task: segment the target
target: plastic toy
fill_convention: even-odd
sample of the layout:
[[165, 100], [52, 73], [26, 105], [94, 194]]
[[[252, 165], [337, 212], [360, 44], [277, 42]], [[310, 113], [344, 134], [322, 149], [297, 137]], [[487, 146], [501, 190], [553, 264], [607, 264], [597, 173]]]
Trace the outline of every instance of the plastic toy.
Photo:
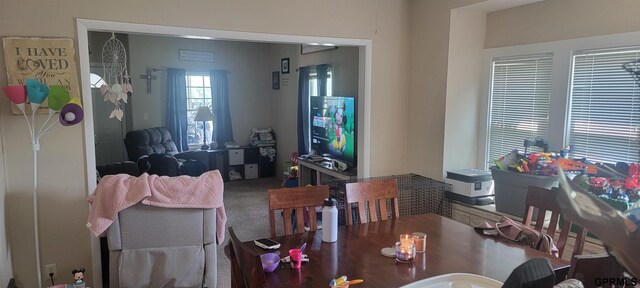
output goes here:
[[591, 192], [595, 194], [596, 195], [601, 195], [605, 194], [609, 187], [609, 185], [607, 179], [602, 177], [597, 177], [589, 179], [590, 185], [589, 192]]
[[86, 270], [83, 268], [77, 268], [79, 269], [75, 269], [72, 271], [72, 275], [73, 275], [75, 280], [74, 284], [78, 285], [79, 284], [85, 284], [84, 279], [85, 274]]

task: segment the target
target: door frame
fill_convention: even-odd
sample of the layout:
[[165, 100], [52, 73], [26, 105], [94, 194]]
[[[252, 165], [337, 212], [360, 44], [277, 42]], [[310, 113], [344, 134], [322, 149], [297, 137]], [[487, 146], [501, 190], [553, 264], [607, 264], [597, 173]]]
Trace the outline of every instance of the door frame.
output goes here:
[[[330, 43], [340, 46], [358, 46], [361, 60], [359, 66], [360, 79], [364, 80], [360, 87], [365, 88], [358, 95], [363, 97], [364, 102], [359, 111], [359, 119], [364, 131], [358, 133], [362, 144], [358, 148], [358, 177], [369, 177], [370, 171], [371, 86], [372, 52], [373, 44], [371, 39], [341, 38], [294, 35], [232, 31], [209, 29], [119, 22], [118, 22], [76, 18], [78, 48], [82, 99], [85, 107], [93, 107], [90, 87], [84, 83], [89, 83], [90, 66], [88, 32], [95, 31], [122, 33], [150, 34], [164, 36], [183, 36], [187, 35], [213, 38], [223, 40], [234, 40], [286, 44], [323, 43]], [[87, 194], [92, 194], [96, 187], [96, 172], [93, 113], [93, 109], [85, 109], [84, 113], [85, 117], [83, 122], [84, 130], [84, 141], [86, 165]], [[95, 288], [102, 288], [99, 239], [91, 236], [92, 256], [92, 268]]]

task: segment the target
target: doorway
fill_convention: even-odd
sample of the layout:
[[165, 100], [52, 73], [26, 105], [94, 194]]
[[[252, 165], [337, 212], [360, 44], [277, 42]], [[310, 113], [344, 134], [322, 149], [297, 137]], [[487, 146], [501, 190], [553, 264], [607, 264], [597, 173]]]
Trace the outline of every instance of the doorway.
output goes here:
[[[364, 101], [359, 101], [358, 113], [363, 130], [358, 128], [358, 150], [358, 174], [368, 178], [370, 174], [370, 148], [371, 98], [371, 80], [372, 40], [291, 35], [231, 31], [141, 24], [82, 19], [77, 19], [78, 52], [80, 61], [80, 77], [81, 83], [89, 83], [90, 71], [88, 31], [97, 31], [123, 33], [131, 33], [150, 34], [179, 37], [184, 35], [229, 40], [289, 44], [326, 43], [332, 43], [336, 45], [351, 46], [359, 46], [360, 56], [360, 77], [363, 81], [361, 96]], [[92, 193], [96, 186], [96, 168], [94, 117], [92, 109], [87, 109], [85, 113], [84, 126], [84, 140], [87, 175], [87, 193]], [[94, 279], [101, 279], [100, 244], [98, 238], [92, 238], [92, 258]], [[91, 88], [87, 85], [82, 85], [82, 99], [85, 107], [93, 107], [93, 100]], [[94, 286], [100, 288], [102, 282], [96, 281]]]
[[109, 163], [125, 161], [126, 156], [123, 140], [126, 130], [126, 122], [129, 117], [123, 117], [121, 121], [113, 118], [109, 118], [113, 108], [113, 104], [108, 101], [102, 101], [103, 97], [100, 88], [103, 83], [103, 66], [99, 64], [91, 64], [90, 70], [91, 88], [91, 97], [95, 100], [92, 105], [94, 116], [100, 121], [94, 121], [94, 133], [95, 144], [94, 142], [95, 151], [96, 165], [105, 165]]

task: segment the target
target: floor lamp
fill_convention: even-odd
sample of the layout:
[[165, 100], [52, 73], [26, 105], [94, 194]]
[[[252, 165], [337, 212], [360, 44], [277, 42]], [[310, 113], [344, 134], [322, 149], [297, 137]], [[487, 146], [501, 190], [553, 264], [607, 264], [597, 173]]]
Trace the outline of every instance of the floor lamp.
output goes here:
[[[3, 91], [12, 103], [15, 104], [25, 118], [29, 132], [33, 153], [33, 164], [34, 168], [33, 183], [33, 198], [34, 232], [38, 285], [38, 287], [42, 287], [42, 268], [40, 262], [40, 255], [38, 213], [37, 191], [38, 187], [38, 152], [40, 148], [40, 139], [44, 136], [53, 132], [64, 126], [71, 126], [80, 122], [83, 118], [83, 110], [77, 98], [70, 99], [69, 93], [63, 86], [55, 85], [49, 87], [37, 80], [32, 79], [28, 79], [25, 85], [16, 85], [3, 87]], [[36, 132], [35, 114], [40, 106], [48, 97], [48, 117]], [[25, 104], [28, 98], [31, 108], [31, 115], [30, 120], [25, 111]], [[60, 115], [55, 117], [56, 113]]]
[[207, 145], [206, 128], [205, 121], [214, 121], [214, 117], [210, 109], [206, 106], [203, 106], [199, 107], [194, 117], [194, 121], [202, 121], [203, 123], [203, 144], [201, 147], [202, 150], [209, 150], [209, 146]]

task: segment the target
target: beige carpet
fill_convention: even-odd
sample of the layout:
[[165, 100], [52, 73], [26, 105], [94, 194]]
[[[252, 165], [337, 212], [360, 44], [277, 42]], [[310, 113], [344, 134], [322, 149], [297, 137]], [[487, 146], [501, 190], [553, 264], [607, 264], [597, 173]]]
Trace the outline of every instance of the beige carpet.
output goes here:
[[[227, 227], [232, 226], [238, 237], [242, 240], [251, 240], [270, 236], [268, 216], [268, 206], [267, 189], [280, 188], [281, 179], [275, 178], [262, 178], [260, 179], [233, 181], [225, 182], [224, 201], [228, 220]], [[223, 288], [230, 287], [230, 263], [228, 258], [224, 254], [224, 246], [228, 241], [228, 228], [227, 230], [224, 243], [218, 247], [217, 251], [218, 279], [218, 286]]]

